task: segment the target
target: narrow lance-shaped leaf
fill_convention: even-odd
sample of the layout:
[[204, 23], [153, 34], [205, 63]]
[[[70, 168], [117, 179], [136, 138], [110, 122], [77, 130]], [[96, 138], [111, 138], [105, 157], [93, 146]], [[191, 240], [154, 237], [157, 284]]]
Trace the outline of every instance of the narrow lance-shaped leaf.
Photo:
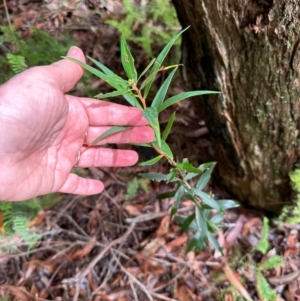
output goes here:
[[167, 159], [173, 159], [173, 154], [170, 148], [167, 143], [163, 140], [161, 140], [161, 145], [159, 146], [157, 141], [156, 139], [153, 143], [154, 146], [159, 149], [166, 155]]
[[204, 245], [204, 236], [202, 232], [203, 231], [197, 231], [193, 238], [192, 238], [188, 244], [186, 249], [186, 253], [190, 252], [194, 247], [196, 253], [198, 253], [203, 249]]
[[97, 98], [101, 98], [99, 99], [114, 97], [123, 95], [131, 91], [129, 90], [118, 90], [116, 91], [115, 91], [103, 94], [101, 93], [95, 96]]
[[177, 191], [174, 196], [174, 204], [171, 210], [171, 219], [173, 218], [174, 214], [176, 214], [177, 211], [179, 206], [180, 202], [181, 199], [184, 194], [185, 190], [183, 185], [180, 185]]
[[160, 173], [139, 173], [139, 176], [152, 180], [157, 181], [166, 181], [167, 179], [167, 175]]
[[152, 104], [151, 102], [151, 107], [154, 107], [159, 108], [162, 104], [164, 100], [168, 90], [173, 77], [178, 68], [177, 66], [169, 75], [160, 88], [156, 94], [154, 99], [153, 100]]
[[217, 201], [219, 205], [222, 209], [223, 210], [239, 207], [239, 206], [238, 202], [228, 199], [230, 200], [219, 200]]
[[115, 126], [113, 127], [112, 127], [106, 131], [94, 140], [92, 141], [90, 145], [94, 145], [108, 136], [113, 134], [127, 130], [133, 128], [131, 127], [127, 127]]
[[151, 68], [154, 63], [156, 59], [157, 58], [153, 58], [152, 60], [148, 65], [139, 76], [138, 81], [139, 81], [142, 76], [146, 74], [147, 71]]
[[97, 69], [88, 65], [88, 64], [82, 62], [76, 59], [69, 57], [62, 57], [64, 58], [74, 62], [78, 64], [85, 69], [103, 80], [118, 90], [123, 90], [129, 87], [128, 82], [124, 80], [118, 76], [114, 74], [110, 74], [108, 75]]
[[99, 68], [107, 75], [109, 75], [116, 74], [114, 72], [100, 62], [88, 56], [87, 56], [89, 60], [90, 60]]
[[159, 148], [161, 147], [160, 127], [160, 126], [158, 118], [158, 113], [156, 108], [152, 107], [148, 107], [142, 111], [142, 113], [147, 120], [154, 131], [155, 135]]
[[210, 207], [210, 208], [215, 209], [218, 211], [220, 211], [222, 210], [217, 201], [209, 197], [208, 194], [207, 194], [199, 189], [195, 189], [197, 188], [193, 189], [193, 190], [196, 195], [200, 197], [203, 202], [204, 203]]
[[191, 91], [187, 92], [184, 92], [167, 99], [160, 107], [159, 105], [158, 112], [164, 111], [163, 110], [172, 105], [184, 99], [191, 97], [203, 95], [208, 94], [216, 94], [221, 92], [211, 91]]
[[184, 220], [181, 224], [180, 226], [182, 231], [184, 231], [188, 230], [190, 225], [195, 219], [195, 213], [194, 213], [190, 215], [186, 218]]
[[217, 240], [213, 234], [209, 231], [207, 233], [207, 237], [212, 246], [218, 251], [222, 254], [223, 254], [222, 250]]
[[208, 236], [207, 235], [207, 224], [205, 218], [201, 209], [199, 205], [197, 204], [196, 203], [195, 209], [196, 225], [197, 223], [198, 230], [202, 232], [204, 237]]
[[128, 103], [132, 106], [137, 107], [141, 109], [142, 109], [142, 106], [135, 96], [131, 94], [127, 94], [123, 95], [123, 96]]
[[[158, 72], [157, 71], [161, 66], [165, 58], [169, 52], [171, 48], [176, 41], [182, 33], [188, 29], [188, 27], [180, 32], [175, 36], [171, 39], [158, 56], [155, 63], [152, 68], [150, 72], [150, 74], [154, 74]], [[144, 97], [145, 98], [146, 98], [148, 94], [152, 84], [153, 80], [149, 82], [145, 88]]]
[[167, 138], [169, 134], [173, 124], [174, 120], [175, 120], [176, 112], [174, 111], [171, 116], [164, 131], [162, 135], [162, 140], [165, 141], [166, 141]]
[[200, 174], [202, 174], [202, 171], [199, 169], [195, 167], [190, 163], [186, 160], [185, 162], [181, 163], [177, 163], [176, 166], [189, 172], [195, 173], [199, 175]]
[[203, 173], [198, 182], [196, 186], [196, 188], [201, 189], [199, 190], [203, 190], [208, 183], [211, 177], [211, 175], [215, 165], [213, 165]]
[[154, 164], [161, 160], [163, 157], [162, 155], [158, 155], [160, 156], [156, 156], [156, 157], [144, 162], [143, 162], [138, 165], [143, 166], [149, 166]]
[[134, 61], [133, 57], [131, 53], [124, 37], [122, 35], [121, 40], [121, 59], [123, 67], [128, 78], [134, 80], [136, 83], [137, 79], [137, 73], [134, 65]]

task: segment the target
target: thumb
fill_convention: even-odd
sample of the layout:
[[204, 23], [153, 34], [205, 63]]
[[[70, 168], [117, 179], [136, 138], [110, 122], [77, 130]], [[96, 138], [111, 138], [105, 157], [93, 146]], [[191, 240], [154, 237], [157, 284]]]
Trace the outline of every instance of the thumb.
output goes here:
[[[84, 72], [84, 70], [81, 66], [74, 62], [70, 61], [66, 59], [64, 59], [49, 65], [52, 69], [53, 75], [62, 92], [66, 92], [72, 89], [82, 76]], [[85, 57], [81, 49], [75, 46], [72, 46], [67, 53], [67, 57], [71, 57], [81, 61], [85, 63]]]

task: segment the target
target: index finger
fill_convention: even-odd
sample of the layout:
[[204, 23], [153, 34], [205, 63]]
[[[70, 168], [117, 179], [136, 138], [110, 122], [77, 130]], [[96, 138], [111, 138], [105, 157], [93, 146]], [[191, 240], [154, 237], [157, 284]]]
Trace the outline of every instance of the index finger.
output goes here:
[[144, 126], [148, 124], [148, 122], [142, 114], [141, 109], [126, 106], [108, 102], [104, 101], [96, 100], [88, 98], [80, 98], [81, 103], [83, 104], [86, 110], [87, 114], [89, 118], [89, 125], [92, 126], [104, 126], [102, 125], [119, 126], [125, 125], [134, 126]]

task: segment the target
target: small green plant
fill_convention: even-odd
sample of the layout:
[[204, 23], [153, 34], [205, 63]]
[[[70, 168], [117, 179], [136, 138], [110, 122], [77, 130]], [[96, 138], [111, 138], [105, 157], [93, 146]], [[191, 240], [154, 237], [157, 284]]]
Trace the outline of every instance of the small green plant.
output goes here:
[[26, 244], [30, 250], [37, 243], [42, 238], [42, 234], [36, 232], [36, 230], [28, 227], [30, 221], [38, 215], [39, 211], [45, 209], [53, 207], [56, 204], [61, 201], [61, 197], [57, 194], [49, 194], [42, 197], [32, 199], [22, 202], [0, 202], [0, 227], [1, 231], [0, 238], [0, 251], [9, 253], [17, 251], [19, 244]]
[[[138, 5], [129, 0], [123, 0], [124, 10], [125, 8], [124, 18], [117, 20], [107, 20], [106, 23], [114, 26], [125, 39], [134, 43], [141, 47], [149, 58], [153, 58], [153, 47], [161, 48], [164, 45], [170, 40], [178, 28], [180, 28], [175, 9], [170, 0], [153, 0], [144, 5]], [[176, 48], [179, 47], [179, 41], [176, 41]]]
[[32, 66], [51, 64], [54, 61], [58, 60], [63, 53], [66, 53], [70, 46], [73, 44], [71, 39], [66, 35], [62, 41], [56, 40], [46, 33], [33, 27], [32, 30], [32, 34], [24, 40], [17, 30], [12, 26], [2, 26], [0, 29], [0, 46], [6, 54], [6, 57], [0, 57], [0, 62], [2, 70], [0, 77], [0, 83], [5, 81], [14, 75], [23, 71]]
[[[277, 268], [279, 266], [283, 266], [283, 260], [281, 256], [275, 255], [276, 256], [269, 257], [264, 261], [258, 264], [255, 268], [256, 286], [258, 294], [262, 300], [270, 301], [274, 301], [278, 300], [278, 294], [272, 288], [267, 280], [264, 276], [262, 272], [268, 270]], [[263, 222], [263, 227], [260, 241], [254, 250], [260, 251], [264, 255], [266, 255], [269, 248], [268, 236], [269, 232], [269, 221], [265, 216]]]
[[140, 188], [146, 193], [149, 191], [147, 186], [149, 181], [146, 179], [145, 179], [134, 177], [128, 184], [126, 190], [125, 200], [128, 201], [135, 197], [137, 193]]
[[[141, 166], [148, 166], [156, 163], [163, 159], [167, 161], [170, 165], [170, 170], [168, 174], [156, 173], [147, 173], [141, 174], [142, 177], [156, 181], [165, 181], [169, 183], [173, 183], [177, 186], [173, 191], [160, 195], [159, 198], [174, 197], [174, 203], [171, 212], [172, 219], [176, 214], [182, 198], [189, 198], [195, 205], [194, 213], [187, 217], [181, 218], [182, 226], [183, 229], [193, 229], [195, 234], [188, 245], [187, 251], [194, 249], [198, 252], [205, 246], [208, 240], [215, 248], [219, 249], [219, 245], [214, 235], [221, 223], [225, 209], [236, 207], [237, 203], [231, 200], [215, 200], [208, 194], [204, 190], [209, 181], [216, 162], [208, 163], [195, 167], [186, 158], [181, 162], [177, 162], [167, 142], [168, 135], [172, 127], [175, 117], [175, 111], [171, 116], [165, 130], [161, 133], [159, 121], [159, 114], [164, 110], [174, 104], [186, 98], [196, 96], [213, 93], [219, 93], [212, 91], [196, 91], [184, 92], [168, 98], [166, 96], [173, 77], [179, 65], [173, 65], [165, 67], [161, 66], [172, 46], [185, 30], [183, 30], [170, 40], [155, 60], [154, 58], [143, 72], [138, 75], [135, 68], [134, 59], [123, 36], [121, 39], [121, 61], [125, 72], [128, 78], [124, 79], [114, 73], [101, 63], [91, 58], [89, 58], [99, 69], [92, 67], [82, 62], [72, 58], [66, 58], [77, 63], [87, 70], [108, 83], [114, 88], [114, 91], [104, 94], [100, 94], [96, 96], [102, 99], [122, 95], [131, 106], [141, 108], [143, 114], [148, 121], [155, 134], [155, 141], [144, 146], [153, 148], [158, 155], [153, 159], [140, 163]], [[165, 70], [172, 70], [152, 100], [148, 101], [147, 97], [152, 85], [158, 73]], [[117, 126], [111, 128], [92, 142], [92, 146], [105, 137], [114, 133], [127, 130], [130, 127], [123, 127]], [[196, 180], [195, 186], [190, 186], [191, 179]], [[150, 106], [146, 106], [149, 102]]]
[[300, 223], [300, 169], [296, 169], [289, 174], [292, 186], [293, 189], [297, 192], [297, 196], [293, 205], [286, 205], [283, 209], [281, 214], [279, 218], [279, 222], [285, 222], [293, 225], [296, 224]]

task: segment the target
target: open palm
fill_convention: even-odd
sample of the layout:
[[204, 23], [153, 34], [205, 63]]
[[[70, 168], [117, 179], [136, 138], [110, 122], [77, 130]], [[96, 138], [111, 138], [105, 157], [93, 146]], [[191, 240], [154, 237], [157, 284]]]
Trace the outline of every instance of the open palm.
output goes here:
[[[133, 165], [138, 159], [136, 152], [128, 150], [115, 150], [103, 147], [87, 147], [89, 143], [113, 125], [131, 125], [131, 129], [110, 136], [100, 143], [143, 143], [153, 141], [153, 131], [147, 126], [147, 122], [138, 109], [86, 98], [82, 98], [65, 94], [73, 87], [83, 74], [82, 68], [71, 61], [62, 60], [49, 66], [38, 67], [32, 68], [16, 76], [0, 87], [0, 200], [24, 200], [36, 196], [58, 191], [63, 192], [89, 195], [98, 193], [103, 190], [103, 183], [97, 180], [87, 179], [82, 178], [70, 172], [76, 161], [79, 167], [100, 166], [126, 166]], [[67, 55], [83, 61], [84, 56], [80, 48], [72, 47]]]

